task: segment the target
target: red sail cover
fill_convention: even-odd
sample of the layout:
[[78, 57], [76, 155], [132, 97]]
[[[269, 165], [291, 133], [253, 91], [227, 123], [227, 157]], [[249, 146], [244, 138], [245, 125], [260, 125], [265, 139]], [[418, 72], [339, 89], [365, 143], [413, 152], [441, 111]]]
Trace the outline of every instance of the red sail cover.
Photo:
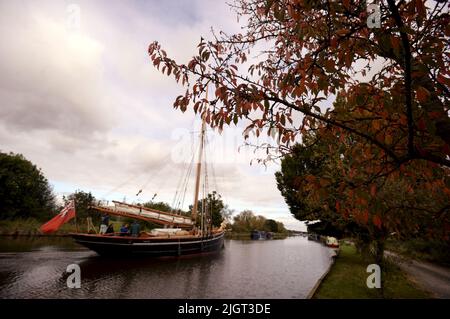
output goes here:
[[75, 217], [75, 204], [73, 200], [68, 203], [68, 205], [64, 207], [62, 211], [48, 222], [41, 226], [41, 231], [44, 233], [50, 233], [58, 230], [62, 225], [70, 220]]

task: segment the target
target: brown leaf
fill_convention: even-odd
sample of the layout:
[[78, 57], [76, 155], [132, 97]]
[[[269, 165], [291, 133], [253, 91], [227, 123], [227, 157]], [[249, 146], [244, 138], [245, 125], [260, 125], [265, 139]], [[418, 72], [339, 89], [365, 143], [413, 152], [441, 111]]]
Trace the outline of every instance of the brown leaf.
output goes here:
[[417, 98], [420, 103], [425, 103], [427, 100], [430, 94], [430, 92], [426, 89], [423, 87], [419, 86], [417, 90], [416, 89], [416, 94]]

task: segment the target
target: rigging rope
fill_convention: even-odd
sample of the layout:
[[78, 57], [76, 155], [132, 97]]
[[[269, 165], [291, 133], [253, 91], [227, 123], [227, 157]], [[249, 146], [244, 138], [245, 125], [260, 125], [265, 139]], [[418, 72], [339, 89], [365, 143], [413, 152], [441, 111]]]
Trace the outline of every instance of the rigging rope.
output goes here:
[[[150, 183], [152, 181], [157, 177], [159, 176], [166, 166], [165, 165], [162, 169], [158, 169], [156, 173], [156, 174], [149, 175], [149, 177], [139, 189], [139, 190], [136, 195], [136, 197], [140, 195], [146, 188]], [[163, 163], [167, 163], [167, 161], [171, 155], [171, 154], [172, 153], [168, 152], [165, 157], [160, 161]], [[163, 182], [163, 184], [157, 189], [162, 189], [165, 184], [167, 180], [168, 179], [164, 179]], [[157, 194], [155, 193], [152, 200], [156, 197]]]
[[[177, 210], [180, 210], [184, 205], [185, 198], [189, 181], [189, 178], [193, 169], [195, 156], [196, 152], [195, 148], [193, 152], [192, 151], [191, 161], [186, 163], [186, 166], [189, 162], [189, 166], [185, 176], [179, 181], [181, 181], [181, 185], [177, 186], [177, 192], [176, 190], [174, 201], [172, 206]], [[181, 188], [178, 187], [181, 186]]]
[[[205, 231], [208, 235], [209, 231], [209, 226], [208, 228], [209, 223], [208, 220], [210, 216], [208, 216], [212, 213], [211, 210], [210, 204], [208, 200], [209, 188], [208, 166], [207, 154], [206, 147], [205, 146], [204, 151], [205, 166], [204, 185], [204, 189], [203, 204], [204, 202], [203, 216], [205, 228]], [[207, 144], [207, 140], [205, 140], [205, 144]]]
[[100, 196], [100, 198], [103, 198], [107, 196], [120, 189], [127, 184], [132, 180], [136, 178], [139, 174], [140, 173], [136, 173], [136, 174], [132, 176], [125, 181], [121, 183], [117, 186], [113, 188], [109, 191]]
[[[142, 175], [140, 172], [137, 172], [123, 182], [122, 182], [118, 185], [100, 196], [100, 198], [103, 198], [109, 195], [118, 190], [119, 190], [133, 180]], [[136, 194], [136, 196], [140, 195], [149, 183], [153, 180], [155, 176], [158, 176], [161, 172], [163, 170], [158, 170], [157, 174], [151, 176], [149, 172], [149, 177], [146, 181], [141, 187]], [[166, 162], [167, 158], [170, 156], [170, 152], [163, 158], [163, 162]]]

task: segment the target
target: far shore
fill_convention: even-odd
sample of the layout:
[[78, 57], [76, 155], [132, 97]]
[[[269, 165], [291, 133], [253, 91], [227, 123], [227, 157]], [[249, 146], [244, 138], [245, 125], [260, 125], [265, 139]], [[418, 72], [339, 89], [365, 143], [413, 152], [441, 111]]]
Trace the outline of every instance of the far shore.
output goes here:
[[[238, 233], [230, 231], [227, 231], [225, 235], [225, 238], [230, 239], [251, 239], [251, 232], [240, 232]], [[289, 235], [289, 233], [273, 233], [273, 235], [272, 239], [284, 239], [288, 237]]]

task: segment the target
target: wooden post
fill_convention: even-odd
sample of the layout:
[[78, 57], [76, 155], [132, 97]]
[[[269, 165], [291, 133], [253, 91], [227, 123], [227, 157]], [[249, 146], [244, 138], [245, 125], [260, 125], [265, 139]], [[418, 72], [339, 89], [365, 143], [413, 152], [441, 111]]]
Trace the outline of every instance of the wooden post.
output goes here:
[[87, 217], [87, 232], [88, 234], [91, 228], [92, 228], [97, 235], [98, 233], [94, 225], [93, 224], [92, 219], [91, 217]]

